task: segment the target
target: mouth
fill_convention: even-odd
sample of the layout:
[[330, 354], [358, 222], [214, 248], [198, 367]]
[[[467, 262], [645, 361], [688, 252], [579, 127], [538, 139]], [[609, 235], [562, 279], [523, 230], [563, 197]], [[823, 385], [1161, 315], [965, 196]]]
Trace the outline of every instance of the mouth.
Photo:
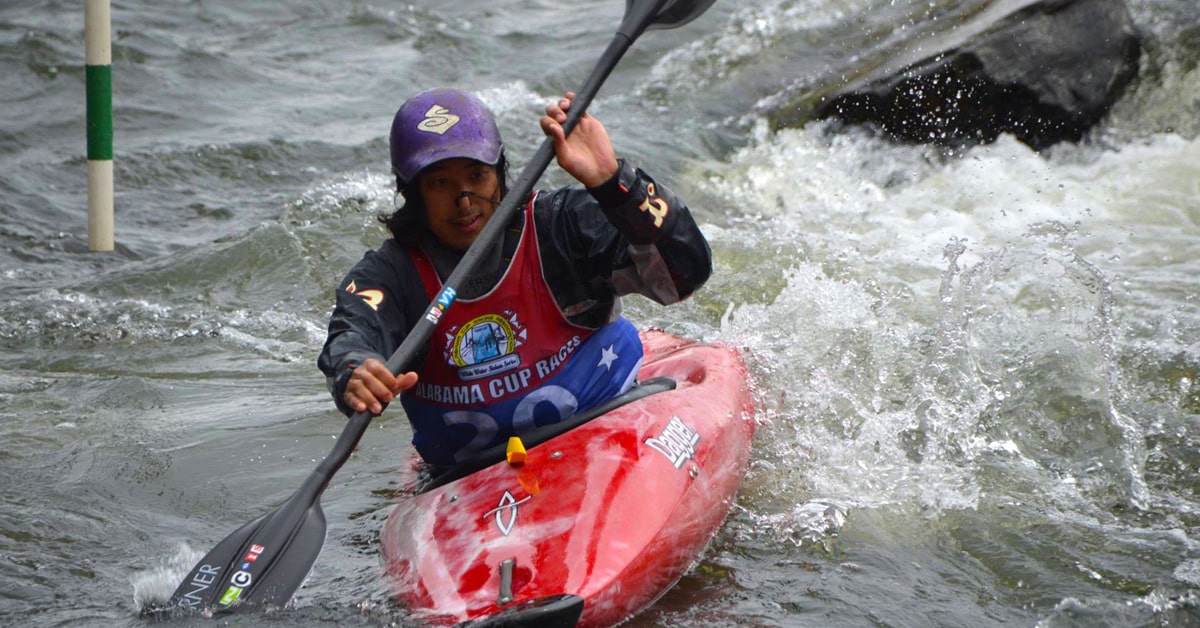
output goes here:
[[464, 232], [469, 232], [474, 230], [482, 221], [482, 212], [477, 210], [473, 210], [463, 214], [452, 218], [448, 220], [449, 225], [457, 230]]

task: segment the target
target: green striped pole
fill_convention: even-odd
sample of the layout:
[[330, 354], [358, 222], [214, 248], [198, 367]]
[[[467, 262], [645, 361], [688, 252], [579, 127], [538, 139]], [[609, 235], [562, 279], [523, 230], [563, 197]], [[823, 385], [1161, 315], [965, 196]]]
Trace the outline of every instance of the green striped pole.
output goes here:
[[112, 251], [114, 247], [114, 211], [112, 90], [110, 0], [85, 0], [86, 84], [88, 211], [89, 248], [93, 251]]

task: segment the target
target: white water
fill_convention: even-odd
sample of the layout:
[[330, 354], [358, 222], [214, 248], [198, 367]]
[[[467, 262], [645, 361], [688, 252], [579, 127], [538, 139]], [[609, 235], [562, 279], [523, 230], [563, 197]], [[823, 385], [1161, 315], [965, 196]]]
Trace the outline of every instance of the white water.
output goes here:
[[[744, 349], [764, 405], [751, 470], [730, 520], [695, 570], [634, 625], [1065, 626], [1196, 625], [1200, 385], [1200, 250], [1200, 81], [1196, 80], [1193, 0], [1136, 1], [1131, 10], [1152, 41], [1141, 81], [1086, 143], [1036, 154], [1010, 138], [959, 152], [885, 144], [857, 130], [834, 133], [818, 122], [773, 132], [765, 121], [770, 111], [841, 71], [873, 63], [935, 26], [923, 21], [955, 4], [862, 1], [721, 3], [685, 30], [647, 34], [614, 75], [594, 107], [622, 151], [686, 197], [713, 243], [718, 272], [694, 300], [672, 309], [631, 298], [626, 308], [634, 321], [702, 338], [724, 338]], [[335, 282], [383, 233], [373, 216], [392, 207], [384, 137], [392, 108], [410, 90], [450, 82], [478, 89], [496, 109], [518, 167], [541, 139], [532, 121], [541, 103], [577, 82], [607, 38], [621, 7], [551, 3], [423, 5], [130, 5], [119, 17], [120, 254], [98, 257], [82, 252], [81, 126], [74, 4], [53, 2], [0, 9], [0, 52], [10, 68], [0, 93], [15, 116], [0, 121], [0, 345], [0, 620], [38, 625], [140, 625], [137, 609], [168, 591], [195, 553], [288, 496], [328, 449], [341, 424], [314, 366]], [[330, 524], [330, 541], [293, 610], [247, 623], [391, 625], [407, 621], [378, 577], [377, 530], [386, 516], [409, 436], [402, 415], [381, 417], [322, 501]]]

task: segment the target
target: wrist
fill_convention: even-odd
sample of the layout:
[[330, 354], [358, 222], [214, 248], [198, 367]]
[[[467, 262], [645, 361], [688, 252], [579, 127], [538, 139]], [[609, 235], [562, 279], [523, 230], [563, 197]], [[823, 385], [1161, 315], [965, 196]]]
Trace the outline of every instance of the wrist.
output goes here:
[[622, 181], [629, 178], [621, 176], [626, 167], [624, 159], [617, 159], [616, 167], [612, 174], [603, 182], [595, 186], [588, 186], [587, 189], [602, 207], [610, 208], [619, 206], [627, 199], [631, 187]]

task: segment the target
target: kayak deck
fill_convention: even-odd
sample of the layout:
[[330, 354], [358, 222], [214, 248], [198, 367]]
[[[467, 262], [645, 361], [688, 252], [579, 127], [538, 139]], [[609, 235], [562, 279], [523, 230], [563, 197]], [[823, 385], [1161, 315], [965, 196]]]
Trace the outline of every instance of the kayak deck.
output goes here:
[[645, 396], [549, 438], [530, 437], [526, 461], [518, 466], [499, 462], [464, 476], [441, 481], [413, 497], [401, 499], [382, 530], [383, 553], [397, 597], [418, 619], [432, 624], [605, 626], [619, 623], [647, 607], [670, 588], [698, 558], [726, 515], [746, 466], [754, 424], [754, 406], [740, 355], [728, 346], [684, 340], [657, 330], [641, 334], [646, 356], [638, 379], [665, 377], [675, 380], [675, 388]]

